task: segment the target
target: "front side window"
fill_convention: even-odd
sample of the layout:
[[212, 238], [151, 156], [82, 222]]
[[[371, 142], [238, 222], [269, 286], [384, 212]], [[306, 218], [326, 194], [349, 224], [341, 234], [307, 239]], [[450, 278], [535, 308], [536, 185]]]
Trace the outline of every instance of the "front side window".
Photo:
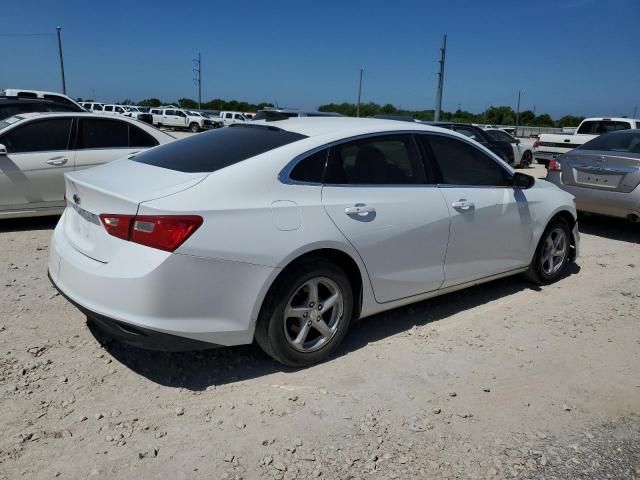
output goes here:
[[111, 112], [113, 111], [113, 106], [112, 106], [109, 105], [104, 108], [104, 111]]
[[176, 116], [182, 117], [186, 117], [186, 114], [184, 112], [180, 111], [176, 111]]
[[124, 113], [124, 110], [120, 107], [116, 107], [116, 110], [114, 110], [118, 113]]
[[125, 148], [129, 146], [128, 129], [128, 123], [123, 121], [108, 119], [83, 118], [80, 123], [78, 138], [78, 149], [85, 149], [110, 148]]
[[56, 119], [36, 121], [20, 126], [4, 135], [0, 139], [0, 143], [4, 144], [7, 149], [8, 153], [39, 152], [40, 151], [59, 151], [68, 150], [70, 137], [72, 118], [65, 118], [63, 119]]
[[508, 186], [509, 178], [508, 172], [492, 159], [479, 149], [464, 141], [451, 137], [440, 135], [419, 135], [420, 141], [425, 143], [425, 150], [430, 150], [433, 154], [435, 162], [439, 168], [442, 178], [442, 183], [453, 185], [486, 186]]
[[328, 184], [362, 184], [379, 185], [420, 184], [426, 181], [423, 167], [415, 149], [412, 137], [408, 135], [386, 135], [367, 138], [334, 146], [331, 150], [324, 181]]

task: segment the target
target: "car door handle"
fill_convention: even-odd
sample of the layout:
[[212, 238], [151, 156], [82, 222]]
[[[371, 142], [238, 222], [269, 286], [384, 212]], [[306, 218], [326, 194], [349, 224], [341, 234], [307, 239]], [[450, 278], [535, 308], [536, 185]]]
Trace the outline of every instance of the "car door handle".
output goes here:
[[45, 162], [49, 165], [56, 166], [60, 166], [64, 165], [68, 162], [68, 158], [64, 157], [53, 157]]
[[456, 209], [465, 210], [469, 210], [474, 208], [474, 203], [466, 200], [467, 199], [461, 199], [458, 201], [452, 202], [451, 206]]
[[345, 208], [345, 214], [350, 215], [366, 215], [370, 213], [375, 213], [375, 208], [372, 206], [368, 206], [365, 204], [357, 203], [353, 207], [349, 207]]

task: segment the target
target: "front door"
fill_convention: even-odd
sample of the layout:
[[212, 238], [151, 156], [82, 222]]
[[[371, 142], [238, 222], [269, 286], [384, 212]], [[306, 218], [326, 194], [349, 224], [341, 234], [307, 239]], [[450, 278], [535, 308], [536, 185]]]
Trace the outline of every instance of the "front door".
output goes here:
[[5, 211], [50, 208], [59, 208], [64, 206], [64, 173], [72, 171], [74, 163], [74, 152], [69, 150], [72, 121], [72, 117], [43, 120], [36, 120], [16, 127], [0, 137], [0, 142], [7, 150], [7, 155], [0, 155], [0, 210]]
[[395, 134], [369, 137], [331, 147], [322, 193], [324, 207], [335, 224], [354, 247], [364, 262], [372, 284], [376, 301], [383, 303], [438, 289], [444, 281], [443, 266], [449, 232], [449, 212], [441, 192], [434, 184], [429, 182], [412, 136]]
[[463, 283], [516, 269], [527, 265], [530, 260], [530, 247], [533, 236], [532, 218], [525, 192], [513, 189], [510, 185], [511, 171], [470, 142], [448, 135], [426, 134], [419, 136], [421, 143], [430, 154], [434, 165], [439, 171], [439, 186], [448, 206], [451, 216], [451, 230], [445, 265], [445, 287]]

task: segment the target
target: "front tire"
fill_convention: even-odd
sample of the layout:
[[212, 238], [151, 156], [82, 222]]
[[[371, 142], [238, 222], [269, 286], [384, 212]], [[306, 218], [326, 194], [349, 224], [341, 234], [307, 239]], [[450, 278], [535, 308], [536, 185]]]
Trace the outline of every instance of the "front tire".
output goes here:
[[352, 287], [344, 271], [334, 264], [318, 258], [310, 258], [297, 265], [283, 275], [271, 289], [262, 308], [255, 333], [255, 339], [262, 349], [270, 356], [281, 363], [293, 367], [305, 367], [321, 362], [331, 355], [339, 345], [347, 332], [353, 311], [353, 294]]
[[554, 282], [561, 277], [570, 259], [571, 239], [571, 231], [566, 221], [560, 218], [550, 221], [541, 238], [532, 262], [526, 275], [533, 282], [539, 284], [549, 284]]
[[189, 125], [191, 126], [189, 127], [190, 131], [194, 133], [198, 133], [200, 131], [200, 127], [197, 122], [196, 124], [195, 122]]

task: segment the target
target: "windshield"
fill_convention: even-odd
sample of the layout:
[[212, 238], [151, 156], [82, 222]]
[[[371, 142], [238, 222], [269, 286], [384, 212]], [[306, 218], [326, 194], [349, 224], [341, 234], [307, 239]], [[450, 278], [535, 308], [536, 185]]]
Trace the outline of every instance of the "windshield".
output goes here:
[[579, 150], [602, 151], [608, 151], [640, 154], [640, 130], [630, 130], [623, 132], [618, 132], [602, 135], [593, 139], [576, 148]]

